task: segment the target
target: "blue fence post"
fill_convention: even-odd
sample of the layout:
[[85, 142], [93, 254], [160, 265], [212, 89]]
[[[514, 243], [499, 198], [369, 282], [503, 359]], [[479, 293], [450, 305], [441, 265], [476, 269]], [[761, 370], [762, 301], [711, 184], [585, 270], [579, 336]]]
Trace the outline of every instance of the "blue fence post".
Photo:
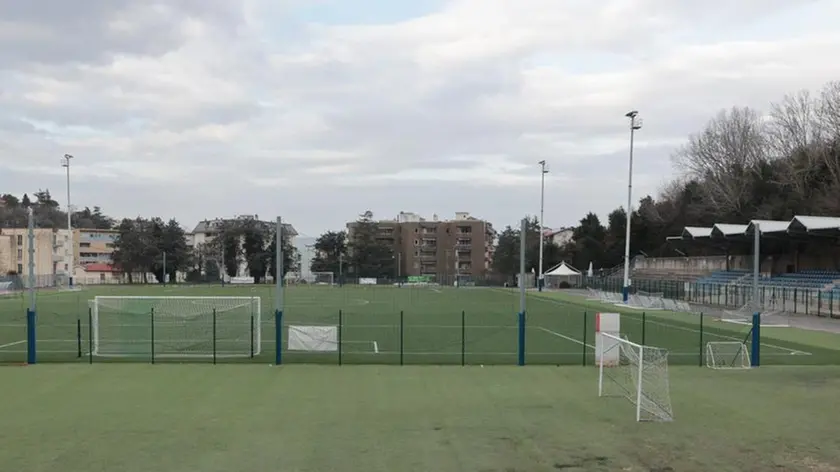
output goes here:
[[752, 323], [751, 353], [751, 367], [759, 367], [760, 365], [760, 313], [757, 312], [753, 314]]
[[525, 312], [519, 312], [518, 315], [518, 366], [525, 366]]
[[36, 320], [35, 311], [28, 309], [26, 313], [27, 329], [27, 364], [36, 364]]
[[282, 310], [275, 310], [275, 365], [281, 365], [282, 361], [282, 320], [283, 314]]

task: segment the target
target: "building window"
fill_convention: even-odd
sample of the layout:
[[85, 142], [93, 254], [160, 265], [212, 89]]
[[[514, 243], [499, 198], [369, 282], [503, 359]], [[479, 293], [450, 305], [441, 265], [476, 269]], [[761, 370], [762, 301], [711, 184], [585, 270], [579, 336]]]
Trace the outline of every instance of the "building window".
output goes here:
[[23, 243], [23, 236], [21, 235], [17, 235], [17, 243], [18, 245], [22, 245]]
[[17, 270], [18, 274], [22, 274], [23, 272], [23, 267], [21, 263], [17, 264]]
[[69, 264], [64, 264], [64, 270], [67, 271], [69, 270], [68, 265]]
[[90, 243], [88, 242], [82, 242], [79, 244], [80, 248], [88, 248], [90, 247]]

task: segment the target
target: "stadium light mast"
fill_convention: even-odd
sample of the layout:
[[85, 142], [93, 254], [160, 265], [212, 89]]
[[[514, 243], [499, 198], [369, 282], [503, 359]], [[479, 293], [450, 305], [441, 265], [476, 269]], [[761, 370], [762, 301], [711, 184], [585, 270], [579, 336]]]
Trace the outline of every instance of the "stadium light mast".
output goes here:
[[626, 211], [626, 225], [623, 286], [622, 294], [624, 303], [628, 303], [630, 286], [629, 268], [630, 262], [630, 243], [632, 206], [632, 188], [633, 166], [634, 136], [636, 130], [641, 129], [642, 125], [642, 121], [638, 116], [639, 111], [633, 110], [624, 115], [630, 119], [630, 144], [629, 161], [628, 184], [628, 189]]
[[549, 173], [546, 167], [546, 161], [542, 160], [537, 163], [541, 165], [541, 178], [540, 209], [539, 230], [540, 234], [539, 245], [538, 287], [538, 291], [542, 292], [544, 285], [544, 275], [543, 271], [544, 251], [544, 232], [545, 228], [544, 223], [544, 200], [545, 174]]
[[62, 166], [66, 168], [66, 176], [67, 210], [67, 223], [69, 247], [68, 268], [68, 282], [69, 288], [73, 289], [74, 263], [74, 240], [72, 230], [72, 213], [70, 195], [70, 161], [74, 156], [68, 154], [64, 154], [62, 162]]

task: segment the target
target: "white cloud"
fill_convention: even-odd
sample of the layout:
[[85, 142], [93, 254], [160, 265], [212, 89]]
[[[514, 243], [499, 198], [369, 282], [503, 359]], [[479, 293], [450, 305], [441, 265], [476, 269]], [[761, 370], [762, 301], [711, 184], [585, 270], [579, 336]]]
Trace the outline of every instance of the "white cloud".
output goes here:
[[21, 192], [64, 185], [58, 159], [64, 152], [74, 153], [80, 200], [120, 216], [144, 214], [179, 217], [188, 226], [200, 218], [237, 213], [280, 214], [309, 234], [338, 227], [368, 207], [378, 214], [394, 214], [401, 210], [443, 215], [467, 209], [502, 226], [538, 209], [539, 159], [549, 160], [552, 169], [546, 184], [548, 225], [572, 224], [590, 209], [604, 214], [624, 202], [628, 137], [625, 111], [640, 109], [646, 125], [638, 134], [636, 194], [654, 193], [672, 173], [668, 154], [719, 109], [737, 104], [765, 108], [770, 101], [801, 88], [813, 89], [840, 75], [840, 65], [832, 59], [840, 40], [831, 20], [840, 14], [837, 1], [773, 0], [678, 2], [667, 0], [451, 0], [437, 11], [395, 22], [301, 21], [296, 15], [304, 0], [270, 2], [261, 0], [89, 1], [70, 9], [63, 0], [40, 0], [0, 5], [0, 179], [4, 191]]

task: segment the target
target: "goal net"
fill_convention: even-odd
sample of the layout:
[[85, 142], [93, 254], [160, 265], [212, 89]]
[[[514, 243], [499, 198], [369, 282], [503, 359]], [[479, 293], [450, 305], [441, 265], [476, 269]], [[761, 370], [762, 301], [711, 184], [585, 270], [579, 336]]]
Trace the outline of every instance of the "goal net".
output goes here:
[[636, 421], [673, 421], [673, 416], [670, 395], [668, 369], [668, 350], [656, 347], [644, 346], [631, 342], [624, 337], [619, 337], [600, 331], [601, 341], [599, 345], [600, 356], [598, 392], [600, 397], [624, 397], [636, 406]]
[[261, 343], [261, 305], [259, 297], [121, 296], [98, 296], [90, 301], [91, 312], [93, 355], [119, 357], [174, 357], [195, 358], [216, 356], [221, 357], [245, 357], [259, 354]]
[[789, 315], [782, 310], [777, 308], [775, 301], [768, 301], [757, 306], [750, 302], [734, 310], [723, 310], [721, 318], [721, 321], [744, 325], [752, 325], [752, 321], [754, 313], [759, 312], [762, 327], [790, 327], [790, 322]]
[[313, 283], [319, 285], [334, 285], [334, 272], [312, 272], [313, 279]]
[[746, 344], [742, 342], [733, 341], [731, 342], [707, 342], [706, 366], [713, 369], [746, 369], [750, 368], [750, 356]]

